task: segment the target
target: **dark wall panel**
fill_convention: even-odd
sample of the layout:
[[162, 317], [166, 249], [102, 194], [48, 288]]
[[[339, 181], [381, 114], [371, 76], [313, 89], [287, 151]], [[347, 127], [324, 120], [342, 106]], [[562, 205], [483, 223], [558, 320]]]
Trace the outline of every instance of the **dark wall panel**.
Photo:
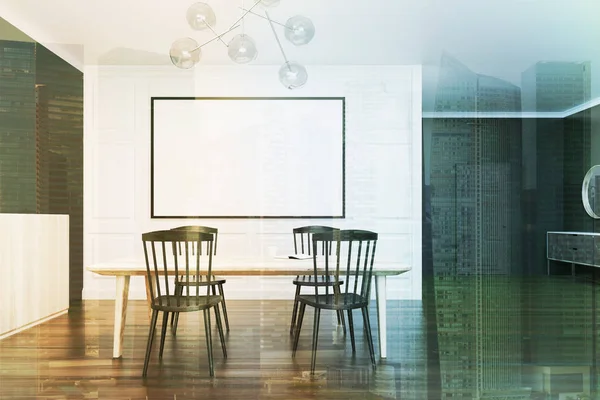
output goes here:
[[83, 284], [83, 73], [75, 68], [38, 43], [0, 40], [0, 213], [23, 213], [68, 214], [70, 218], [70, 301], [81, 301]]
[[36, 139], [39, 144], [37, 154], [37, 212], [52, 214], [69, 214], [70, 220], [70, 300], [75, 301], [81, 300], [83, 285], [83, 74], [78, 70], [41, 45], [36, 46]]

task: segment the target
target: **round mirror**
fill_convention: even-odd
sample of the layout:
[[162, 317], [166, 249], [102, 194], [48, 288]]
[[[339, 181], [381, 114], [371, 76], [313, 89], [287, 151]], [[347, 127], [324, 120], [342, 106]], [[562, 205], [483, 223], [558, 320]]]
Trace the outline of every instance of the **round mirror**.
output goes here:
[[582, 201], [585, 209], [589, 216], [596, 219], [600, 219], [600, 195], [595, 195], [599, 187], [600, 189], [600, 165], [595, 165], [587, 172], [584, 178], [582, 186]]

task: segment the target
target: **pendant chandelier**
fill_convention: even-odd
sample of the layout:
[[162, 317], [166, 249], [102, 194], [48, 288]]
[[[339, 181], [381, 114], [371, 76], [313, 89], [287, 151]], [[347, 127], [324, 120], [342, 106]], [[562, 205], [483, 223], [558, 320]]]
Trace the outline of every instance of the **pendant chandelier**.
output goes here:
[[[202, 48], [212, 42], [219, 41], [226, 46], [229, 58], [235, 63], [244, 64], [252, 62], [258, 56], [258, 49], [254, 40], [243, 29], [244, 19], [248, 14], [266, 20], [270, 26], [284, 61], [278, 72], [280, 81], [286, 88], [291, 89], [302, 87], [308, 81], [308, 74], [306, 68], [299, 63], [288, 60], [276, 29], [275, 25], [283, 27], [283, 33], [288, 42], [296, 46], [301, 46], [307, 44], [314, 38], [315, 28], [311, 20], [305, 16], [297, 15], [290, 18], [284, 23], [272, 20], [269, 14], [269, 9], [278, 5], [280, 0], [254, 0], [253, 4], [248, 9], [240, 7], [242, 14], [230, 27], [221, 33], [217, 33], [217, 17], [209, 4], [202, 2], [198, 2], [191, 5], [186, 12], [186, 18], [190, 27], [197, 31], [207, 31], [212, 33], [213, 37], [201, 44], [189, 37], [179, 39], [173, 42], [169, 52], [172, 63], [178, 68], [187, 69], [194, 67], [200, 60], [202, 56]], [[226, 41], [225, 36], [241, 26], [242, 32], [234, 35]]]

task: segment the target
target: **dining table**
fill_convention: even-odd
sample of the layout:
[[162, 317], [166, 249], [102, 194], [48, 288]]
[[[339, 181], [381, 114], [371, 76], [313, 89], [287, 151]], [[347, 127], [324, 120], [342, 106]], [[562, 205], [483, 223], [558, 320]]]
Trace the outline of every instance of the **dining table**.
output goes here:
[[[145, 259], [139, 259], [120, 259], [112, 261], [98, 263], [88, 266], [87, 270], [102, 276], [115, 277], [116, 286], [114, 310], [113, 345], [113, 358], [121, 358], [123, 353], [123, 340], [125, 328], [129, 294], [130, 279], [134, 276], [145, 276], [146, 295], [150, 317], [151, 287], [157, 284], [147, 277], [147, 269]], [[254, 259], [247, 257], [232, 258], [214, 257], [212, 263], [212, 270], [211, 274], [224, 277], [231, 276], [241, 277], [248, 276], [265, 276], [276, 277], [305, 275], [314, 273], [313, 259], [294, 259], [286, 257], [265, 257]], [[410, 270], [409, 266], [388, 262], [376, 262], [373, 268], [373, 276], [375, 284], [375, 296], [377, 312], [379, 347], [380, 358], [387, 359], [387, 277], [400, 275]], [[175, 269], [160, 270], [160, 275], [175, 275]], [[317, 273], [323, 273], [323, 270], [317, 269]]]

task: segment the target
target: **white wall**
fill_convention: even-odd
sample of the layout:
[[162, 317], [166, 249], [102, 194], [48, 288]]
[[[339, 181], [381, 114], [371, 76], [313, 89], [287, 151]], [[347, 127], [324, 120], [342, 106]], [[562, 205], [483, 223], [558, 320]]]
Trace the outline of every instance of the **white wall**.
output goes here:
[[[289, 92], [277, 80], [277, 66], [210, 66], [182, 72], [172, 67], [87, 67], [84, 72], [85, 86], [84, 245], [84, 262], [86, 266], [120, 258], [139, 257], [142, 250], [140, 234], [145, 231], [195, 224], [219, 227], [219, 254], [257, 256], [275, 245], [280, 253], [290, 253], [293, 245], [291, 231], [294, 226], [313, 224], [372, 230], [380, 234], [377, 259], [411, 266], [413, 271], [388, 281], [389, 298], [421, 299], [421, 66], [309, 66], [309, 82], [301, 89]], [[154, 96], [346, 96], [346, 218], [342, 220], [261, 220], [227, 219], [205, 220], [150, 220], [150, 100]], [[230, 278], [226, 289], [228, 298], [293, 298], [293, 289], [289, 278]], [[95, 275], [85, 271], [83, 296], [87, 299], [114, 297], [114, 279]], [[131, 286], [131, 298], [144, 299], [143, 278], [133, 278]]]

